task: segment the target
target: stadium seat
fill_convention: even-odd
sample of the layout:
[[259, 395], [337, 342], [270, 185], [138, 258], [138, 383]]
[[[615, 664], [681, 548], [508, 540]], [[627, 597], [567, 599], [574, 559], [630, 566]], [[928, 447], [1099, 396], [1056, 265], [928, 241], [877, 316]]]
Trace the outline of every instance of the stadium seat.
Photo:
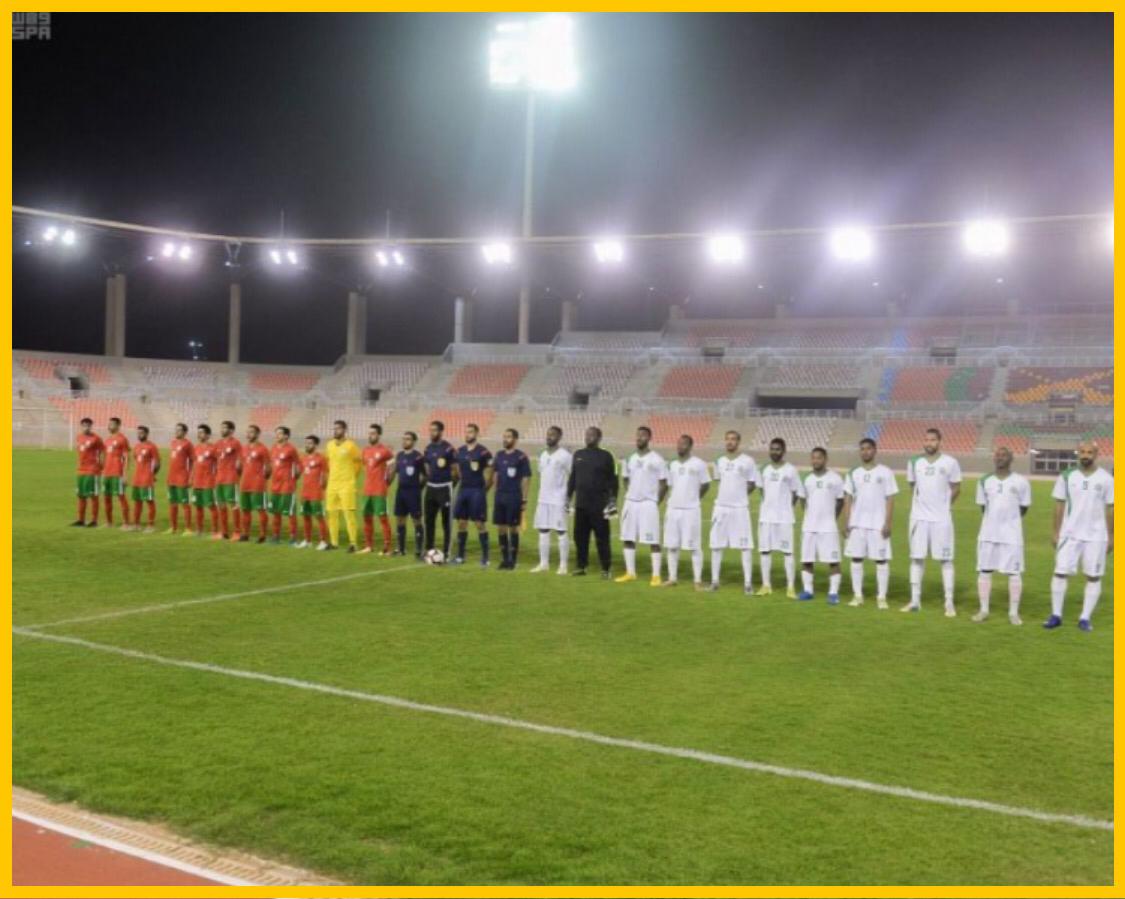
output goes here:
[[1005, 399], [1007, 404], [1017, 406], [1032, 405], [1046, 403], [1054, 394], [1077, 394], [1084, 404], [1094, 406], [1110, 406], [1113, 400], [1113, 369], [1108, 367], [1099, 368], [1021, 367], [1012, 370], [1009, 376]]
[[153, 387], [211, 389], [218, 383], [218, 372], [213, 368], [189, 364], [146, 364], [142, 368], [145, 381], [148, 386]]
[[572, 448], [582, 447], [586, 429], [591, 426], [600, 427], [604, 415], [599, 412], [568, 410], [562, 410], [555, 412], [542, 412], [536, 415], [529, 434], [524, 435], [525, 439], [533, 443], [539, 443], [550, 426], [559, 426], [563, 431], [563, 443]]
[[924, 366], [920, 367], [889, 368], [891, 389], [888, 399], [894, 404], [957, 402], [980, 402], [988, 398], [995, 369], [986, 368], [943, 366]]
[[104, 433], [109, 417], [117, 417], [121, 419], [123, 429], [130, 430], [135, 429], [139, 421], [131, 405], [124, 401], [83, 398], [71, 398], [52, 396], [48, 400], [71, 425], [76, 432], [80, 419], [87, 416], [93, 420], [95, 432]]
[[109, 385], [112, 381], [112, 377], [107, 367], [99, 363], [33, 356], [23, 356], [18, 359], [21, 366], [34, 378], [45, 381], [59, 380], [69, 372], [78, 373], [84, 376], [90, 385]]
[[849, 364], [832, 365], [828, 364], [787, 363], [765, 367], [757, 382], [761, 386], [780, 387], [796, 389], [844, 389], [858, 386], [861, 379], [860, 366]]
[[335, 376], [329, 389], [335, 394], [346, 391], [354, 395], [360, 391], [369, 388], [379, 389], [385, 394], [394, 394], [399, 395], [408, 393], [425, 374], [429, 367], [429, 363], [415, 360], [368, 360], [348, 365]]
[[726, 399], [731, 396], [743, 371], [742, 367], [733, 365], [700, 365], [698, 366], [677, 366], [668, 371], [659, 389], [659, 396], [665, 398]]
[[702, 446], [707, 444], [715, 422], [715, 416], [694, 415], [659, 414], [650, 416], [641, 423], [651, 427], [653, 434], [652, 445], [662, 447], [674, 447], [682, 434], [691, 435], [697, 445]]
[[546, 390], [549, 396], [567, 397], [575, 388], [584, 389], [600, 388], [598, 395], [602, 398], [612, 398], [620, 396], [625, 387], [636, 371], [636, 367], [628, 364], [585, 365], [559, 364], [548, 368], [549, 379]]
[[789, 451], [807, 452], [818, 446], [827, 447], [830, 443], [832, 433], [836, 425], [836, 419], [825, 417], [791, 416], [770, 416], [761, 418], [752, 444], [762, 450], [767, 448], [772, 439], [779, 437], [785, 440]]
[[249, 386], [252, 390], [303, 393], [308, 391], [315, 387], [320, 378], [320, 374], [304, 372], [265, 371], [253, 371], [249, 379]]
[[[260, 405], [252, 408], [248, 419], [258, 425], [262, 430], [264, 435], [269, 435], [278, 425], [287, 424], [286, 419], [290, 412], [290, 407], [285, 405]], [[297, 439], [300, 435], [293, 435], [293, 439]]]
[[878, 441], [880, 449], [897, 452], [920, 452], [926, 428], [937, 427], [943, 434], [943, 450], [952, 454], [966, 454], [975, 452], [979, 441], [979, 426], [975, 423], [963, 421], [944, 421], [927, 418], [915, 419], [899, 419], [887, 420], [868, 428], [868, 435]]
[[[486, 409], [446, 409], [438, 408], [432, 410], [424, 420], [424, 424], [428, 425], [429, 421], [438, 420], [445, 424], [445, 439], [452, 443], [456, 446], [463, 442], [466, 427], [470, 422], [478, 425], [482, 437], [490, 433], [490, 429], [496, 416], [495, 410]], [[426, 443], [428, 439], [428, 434], [419, 433], [422, 443]]]
[[454, 375], [447, 390], [450, 396], [505, 396], [514, 393], [529, 371], [529, 366], [508, 364], [480, 364], [468, 365], [458, 369]]

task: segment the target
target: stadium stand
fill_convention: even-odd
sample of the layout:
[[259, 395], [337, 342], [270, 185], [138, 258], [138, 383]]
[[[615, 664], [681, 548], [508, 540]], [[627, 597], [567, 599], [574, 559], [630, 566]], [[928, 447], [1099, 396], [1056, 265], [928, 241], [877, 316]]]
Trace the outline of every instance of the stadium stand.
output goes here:
[[753, 445], [763, 450], [767, 448], [772, 439], [780, 437], [786, 441], [788, 451], [806, 452], [818, 446], [827, 447], [831, 444], [831, 437], [838, 421], [834, 418], [805, 416], [770, 416], [760, 420], [753, 441]]
[[563, 440], [569, 446], [576, 448], [582, 446], [586, 429], [591, 426], [600, 427], [603, 419], [602, 413], [585, 411], [562, 410], [551, 412], [541, 412], [534, 417], [529, 434], [522, 435], [527, 441], [540, 442], [548, 427], [557, 426], [563, 430]]
[[790, 343], [780, 345], [809, 350], [846, 350], [858, 348], [871, 348], [881, 345], [883, 337], [882, 327], [841, 328], [805, 327], [791, 332]]
[[790, 363], [767, 366], [759, 376], [757, 383], [764, 387], [780, 387], [796, 389], [846, 389], [858, 386], [862, 380], [859, 365], [843, 364], [838, 365], [805, 363]]
[[668, 371], [659, 387], [658, 396], [665, 398], [720, 399], [730, 398], [743, 370], [741, 366], [727, 365], [702, 365], [698, 366], [677, 366]]
[[528, 373], [530, 366], [507, 364], [480, 364], [461, 367], [455, 373], [447, 389], [450, 396], [482, 397], [491, 396], [499, 397], [509, 395], [515, 392]]
[[1113, 400], [1113, 369], [1107, 368], [1021, 367], [1010, 371], [1005, 399], [1009, 405], [1022, 406], [1046, 403], [1054, 394], [1076, 394], [1086, 406], [1110, 406]]
[[922, 367], [890, 368], [890, 381], [889, 402], [902, 404], [956, 402], [980, 402], [988, 399], [994, 374], [993, 368], [941, 366], [926, 366]]
[[251, 372], [249, 379], [249, 386], [252, 390], [303, 393], [313, 389], [320, 379], [320, 375], [315, 373], [278, 371], [258, 371]]
[[430, 421], [439, 420], [445, 424], [445, 439], [457, 446], [462, 442], [466, 427], [470, 422], [479, 425], [481, 436], [493, 436], [491, 429], [496, 415], [495, 410], [485, 409], [462, 409], [434, 408], [423, 418], [419, 419], [419, 434], [422, 444], [429, 442], [426, 427]]
[[591, 350], [646, 350], [661, 343], [661, 332], [635, 332], [631, 333], [621, 332], [572, 331], [561, 333], [555, 341], [555, 347], [566, 349]]
[[[285, 405], [258, 405], [250, 409], [249, 420], [257, 424], [266, 435], [279, 425], [284, 424], [293, 427], [285, 420], [290, 412], [290, 407]], [[294, 434], [292, 438], [297, 439], [302, 435]]]
[[896, 419], [870, 423], [866, 435], [877, 441], [881, 451], [914, 453], [920, 452], [924, 433], [927, 428], [936, 427], [943, 433], [943, 451], [953, 454], [971, 454], [975, 451], [979, 441], [980, 428], [976, 423], [965, 421], [945, 421], [929, 418], [913, 419]]
[[121, 401], [84, 398], [71, 398], [52, 396], [48, 398], [52, 406], [77, 430], [77, 423], [84, 417], [90, 417], [96, 424], [96, 429], [101, 429], [110, 417], [117, 417], [121, 419], [123, 428], [132, 429], [140, 422], [130, 404]]
[[33, 378], [43, 381], [58, 381], [63, 379], [69, 374], [79, 374], [85, 377], [91, 385], [109, 385], [112, 380], [109, 370], [104, 364], [93, 362], [26, 356], [22, 356], [18, 359], [22, 366]]
[[674, 447], [681, 435], [686, 434], [692, 436], [696, 443], [701, 446], [708, 444], [715, 421], [715, 416], [686, 414], [682, 415], [672, 414], [656, 414], [648, 417], [637, 424], [644, 424], [651, 428], [653, 433], [652, 444], [658, 447]]
[[1031, 442], [1034, 430], [1025, 426], [1013, 424], [1005, 424], [997, 428], [993, 438], [993, 450], [1006, 445], [1014, 455], [1024, 455], [1028, 453], [1031, 447]]
[[614, 398], [620, 395], [636, 370], [636, 366], [629, 364], [600, 364], [582, 365], [558, 364], [550, 368], [545, 393], [550, 396], [567, 397], [576, 389], [589, 390], [596, 390], [600, 399]]
[[215, 368], [211, 368], [189, 364], [164, 363], [156, 364], [148, 363], [141, 367], [146, 384], [152, 387], [199, 389], [213, 388], [218, 382], [218, 374]]

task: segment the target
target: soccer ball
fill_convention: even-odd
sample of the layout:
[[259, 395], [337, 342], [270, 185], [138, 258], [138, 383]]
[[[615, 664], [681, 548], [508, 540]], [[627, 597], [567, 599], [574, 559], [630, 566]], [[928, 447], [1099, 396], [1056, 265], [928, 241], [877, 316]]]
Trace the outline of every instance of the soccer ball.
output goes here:
[[445, 555], [440, 549], [434, 548], [427, 551], [424, 557], [426, 564], [431, 565], [443, 565], [445, 562]]

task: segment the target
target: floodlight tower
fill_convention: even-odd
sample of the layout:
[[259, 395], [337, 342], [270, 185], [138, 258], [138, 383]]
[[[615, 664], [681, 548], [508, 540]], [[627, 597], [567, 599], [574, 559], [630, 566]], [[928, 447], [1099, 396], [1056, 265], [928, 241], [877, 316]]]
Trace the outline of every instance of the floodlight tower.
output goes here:
[[[573, 88], [577, 81], [573, 36], [573, 20], [564, 14], [549, 14], [535, 19], [499, 22], [494, 28], [489, 45], [489, 74], [491, 86], [498, 89], [522, 90], [525, 95], [524, 157], [521, 237], [531, 238], [533, 221], [533, 173], [535, 130], [535, 98], [538, 93], [563, 93]], [[529, 343], [530, 275], [525, 254], [521, 270], [518, 333], [518, 343]]]

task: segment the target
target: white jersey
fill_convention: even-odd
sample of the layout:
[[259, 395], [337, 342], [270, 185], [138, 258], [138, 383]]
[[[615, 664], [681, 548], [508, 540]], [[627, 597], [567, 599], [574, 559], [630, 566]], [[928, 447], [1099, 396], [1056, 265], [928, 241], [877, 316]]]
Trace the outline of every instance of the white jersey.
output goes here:
[[748, 507], [749, 500], [747, 486], [758, 483], [759, 476], [757, 467], [750, 455], [742, 454], [732, 459], [724, 454], [714, 464], [716, 478], [719, 482], [716, 505], [744, 509]]
[[707, 464], [702, 459], [692, 456], [685, 460], [676, 459], [669, 465], [669, 478], [670, 490], [668, 507], [679, 509], [700, 509], [700, 491], [703, 486], [710, 483], [711, 479]]
[[759, 522], [763, 523], [792, 525], [795, 521], [793, 506], [793, 497], [804, 497], [804, 489], [796, 468], [789, 463], [783, 463], [779, 466], [767, 462], [760, 471], [760, 482], [762, 486], [762, 498], [759, 514]]
[[844, 483], [844, 491], [852, 500], [847, 527], [852, 528], [881, 531], [886, 523], [886, 499], [899, 493], [896, 478], [890, 468], [882, 464], [876, 464], [869, 469], [863, 466], [858, 466], [849, 472]]
[[546, 505], [565, 505], [567, 498], [567, 488], [572, 466], [572, 454], [565, 448], [557, 447], [554, 451], [543, 450], [539, 457], [539, 471], [540, 477], [538, 503]]
[[1056, 482], [1052, 495], [1054, 499], [1067, 503], [1065, 515], [1060, 532], [1060, 539], [1069, 538], [1078, 541], [1107, 541], [1108, 535], [1105, 520], [1106, 507], [1114, 504], [1114, 480], [1112, 475], [1099, 467], [1087, 476], [1077, 467], [1060, 475]]
[[994, 474], [985, 475], [978, 481], [976, 491], [976, 503], [984, 509], [978, 540], [982, 542], [1023, 546], [1022, 510], [1031, 506], [1031, 489], [1029, 481], [1020, 474], [1011, 473], [1002, 480]]
[[807, 475], [804, 480], [804, 490], [806, 498], [805, 512], [802, 524], [802, 533], [838, 533], [837, 516], [837, 502], [842, 499], [844, 492], [844, 483], [839, 474], [831, 470], [827, 469], [820, 474], [813, 472]]
[[946, 454], [941, 454], [932, 460], [925, 456], [913, 457], [907, 463], [907, 480], [913, 487], [913, 496], [910, 515], [910, 522], [922, 521], [952, 524], [951, 505], [952, 486], [962, 481], [961, 469], [957, 460]]
[[635, 452], [625, 460], [623, 474], [627, 481], [626, 501], [638, 502], [657, 502], [659, 498], [659, 483], [668, 479], [668, 466], [664, 459], [651, 450], [643, 454]]

